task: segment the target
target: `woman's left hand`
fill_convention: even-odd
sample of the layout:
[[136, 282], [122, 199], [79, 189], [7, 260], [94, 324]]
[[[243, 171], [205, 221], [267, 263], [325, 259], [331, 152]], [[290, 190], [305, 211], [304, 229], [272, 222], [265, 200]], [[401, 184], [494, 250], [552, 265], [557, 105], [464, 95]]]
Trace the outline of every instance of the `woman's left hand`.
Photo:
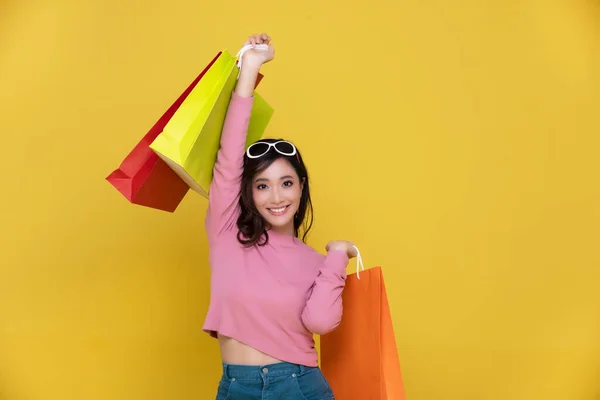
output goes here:
[[244, 44], [253, 46], [264, 44], [268, 45], [268, 50], [259, 50], [251, 49], [247, 51], [244, 55], [244, 65], [251, 65], [256, 68], [260, 68], [261, 65], [269, 62], [274, 59], [274, 48], [271, 42], [271, 37], [265, 33], [260, 34], [256, 34], [249, 37]]
[[331, 251], [342, 250], [346, 252], [348, 258], [352, 258], [358, 255], [357, 251], [352, 242], [343, 240], [334, 240], [336, 241], [331, 241], [327, 244], [326, 249], [327, 252]]

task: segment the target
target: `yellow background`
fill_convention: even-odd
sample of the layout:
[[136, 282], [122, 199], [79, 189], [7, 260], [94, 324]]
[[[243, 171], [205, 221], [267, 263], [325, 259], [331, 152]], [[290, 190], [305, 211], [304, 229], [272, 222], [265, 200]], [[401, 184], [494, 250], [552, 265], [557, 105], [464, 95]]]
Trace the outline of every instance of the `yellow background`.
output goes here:
[[299, 144], [312, 175], [317, 224], [309, 243], [321, 251], [329, 239], [350, 239], [359, 245], [368, 266], [383, 265], [409, 400], [506, 400], [596, 399], [600, 396], [599, 253], [600, 232], [599, 145], [600, 7], [597, 1], [444, 1], [302, 2], [96, 1], [3, 1], [0, 5], [0, 79], [2, 146], [0, 313], [0, 400], [97, 400], [213, 399], [220, 368], [217, 343], [201, 332], [208, 296], [207, 243], [202, 223], [207, 201], [191, 192], [174, 215], [130, 204], [104, 179], [193, 78], [222, 47], [236, 52], [248, 34], [264, 30], [273, 36], [278, 58], [266, 67], [260, 92], [277, 109], [266, 135], [287, 137]]

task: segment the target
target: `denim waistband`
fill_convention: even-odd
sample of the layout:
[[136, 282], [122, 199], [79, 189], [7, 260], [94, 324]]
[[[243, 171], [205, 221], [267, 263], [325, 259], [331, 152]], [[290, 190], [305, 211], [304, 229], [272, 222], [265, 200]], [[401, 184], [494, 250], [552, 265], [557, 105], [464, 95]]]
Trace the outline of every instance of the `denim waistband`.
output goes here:
[[280, 376], [296, 374], [300, 374], [317, 367], [310, 367], [284, 362], [279, 363], [257, 366], [239, 365], [223, 363], [223, 374], [226, 379], [236, 378], [237, 379], [259, 379], [265, 376]]

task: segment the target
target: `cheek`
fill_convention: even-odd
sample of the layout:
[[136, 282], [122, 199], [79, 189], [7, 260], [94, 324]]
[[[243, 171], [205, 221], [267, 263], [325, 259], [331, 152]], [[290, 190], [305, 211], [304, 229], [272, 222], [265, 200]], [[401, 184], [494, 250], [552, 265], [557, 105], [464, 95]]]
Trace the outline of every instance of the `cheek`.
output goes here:
[[302, 193], [302, 188], [298, 186], [295, 186], [290, 192], [290, 197], [292, 201], [296, 203], [297, 206], [300, 201]]
[[257, 189], [253, 189], [253, 198], [254, 204], [257, 208], [261, 208], [266, 202], [268, 197], [267, 192], [263, 190], [263, 191]]

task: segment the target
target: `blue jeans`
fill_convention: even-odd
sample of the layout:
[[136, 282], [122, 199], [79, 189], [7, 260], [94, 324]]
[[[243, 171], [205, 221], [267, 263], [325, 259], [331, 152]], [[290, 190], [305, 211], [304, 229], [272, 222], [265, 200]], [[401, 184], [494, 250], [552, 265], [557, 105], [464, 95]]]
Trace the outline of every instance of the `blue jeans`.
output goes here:
[[327, 381], [318, 367], [308, 367], [284, 362], [261, 366], [250, 366], [223, 364], [223, 374], [218, 386], [217, 400], [335, 400], [334, 395]]

